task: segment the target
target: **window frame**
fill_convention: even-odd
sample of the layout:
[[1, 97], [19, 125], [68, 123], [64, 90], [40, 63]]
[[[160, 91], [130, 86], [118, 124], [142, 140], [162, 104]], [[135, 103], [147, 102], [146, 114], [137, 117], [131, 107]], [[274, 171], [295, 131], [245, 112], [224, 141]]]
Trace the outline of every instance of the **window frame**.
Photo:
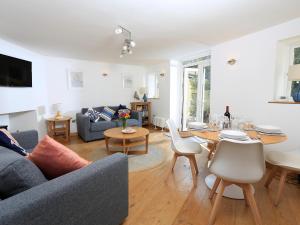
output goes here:
[[[289, 64], [287, 65], [291, 66], [294, 65], [295, 51], [296, 48], [300, 48], [300, 45], [296, 44], [298, 45], [291, 45], [289, 49]], [[287, 87], [286, 94], [287, 97], [291, 97], [292, 95], [291, 90], [292, 92], [292, 82], [294, 81], [289, 81], [287, 76], [286, 75], [287, 85], [288, 83]], [[288, 69], [287, 70], [288, 72]]]
[[[159, 99], [159, 76], [158, 72], [151, 72], [147, 74], [146, 79], [147, 94], [147, 98], [150, 99]], [[150, 84], [149, 80], [150, 74], [151, 76], [154, 75], [155, 79], [155, 85], [154, 90], [155, 88], [155, 92], [154, 96], [150, 96], [149, 93], [149, 82]]]

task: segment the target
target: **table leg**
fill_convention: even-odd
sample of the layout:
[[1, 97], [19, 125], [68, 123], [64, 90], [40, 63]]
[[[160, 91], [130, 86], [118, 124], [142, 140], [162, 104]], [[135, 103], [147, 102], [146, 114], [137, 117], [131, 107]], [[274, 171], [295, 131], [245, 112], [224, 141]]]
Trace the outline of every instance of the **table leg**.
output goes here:
[[145, 143], [146, 155], [148, 152], [148, 147], [149, 139], [149, 135], [150, 134], [146, 135], [146, 139]]
[[68, 143], [70, 140], [70, 120], [68, 120], [67, 123], [67, 129], [66, 127], [67, 133], [67, 139]]
[[109, 138], [105, 136], [105, 141], [107, 153], [110, 154], [109, 145]]
[[127, 151], [126, 145], [126, 141], [127, 140], [123, 139], [123, 153], [125, 154], [129, 153]]

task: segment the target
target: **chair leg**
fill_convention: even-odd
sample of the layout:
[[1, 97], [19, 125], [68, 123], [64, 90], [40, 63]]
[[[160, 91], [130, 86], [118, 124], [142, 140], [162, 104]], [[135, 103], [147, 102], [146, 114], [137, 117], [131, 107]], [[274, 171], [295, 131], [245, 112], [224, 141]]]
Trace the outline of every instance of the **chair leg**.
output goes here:
[[222, 178], [217, 177], [213, 186], [210, 192], [209, 199], [212, 199], [214, 195], [215, 194], [218, 187], [220, 183], [221, 179]]
[[266, 182], [265, 182], [264, 186], [267, 188], [269, 188], [269, 186], [271, 183], [273, 179], [276, 174], [277, 170], [277, 166], [273, 166], [271, 170], [267, 176]]
[[194, 165], [193, 156], [185, 156], [189, 159], [191, 171], [193, 179], [194, 186], [196, 186], [197, 182], [197, 172], [196, 165]]
[[169, 174], [172, 174], [173, 171], [177, 160], [178, 156], [175, 152], [171, 161], [171, 167], [168, 173], [166, 178], [167, 178], [171, 175]]
[[252, 192], [252, 189], [250, 184], [247, 184], [243, 186], [243, 188], [245, 191], [247, 198], [248, 199], [251, 210], [254, 217], [255, 224], [258, 225], [262, 225], [262, 222], [260, 214], [255, 200], [254, 196]]
[[220, 185], [220, 191], [217, 195], [215, 202], [214, 202], [212, 210], [210, 216], [208, 225], [213, 225], [215, 221], [218, 210], [220, 206], [223, 194], [225, 189], [225, 185], [223, 180], [221, 180]]
[[196, 160], [195, 155], [190, 155], [192, 156], [188, 156], [189, 159], [191, 163], [191, 166], [193, 166], [197, 175], [199, 172]]
[[288, 171], [284, 169], [283, 169], [281, 173], [280, 181], [279, 183], [279, 187], [276, 197], [275, 202], [275, 206], [278, 206], [280, 199], [281, 195], [282, 195], [285, 183], [286, 177], [288, 173]]
[[248, 200], [246, 192], [244, 188], [243, 189], [243, 193], [246, 205], [247, 206], [249, 206], [249, 200]]

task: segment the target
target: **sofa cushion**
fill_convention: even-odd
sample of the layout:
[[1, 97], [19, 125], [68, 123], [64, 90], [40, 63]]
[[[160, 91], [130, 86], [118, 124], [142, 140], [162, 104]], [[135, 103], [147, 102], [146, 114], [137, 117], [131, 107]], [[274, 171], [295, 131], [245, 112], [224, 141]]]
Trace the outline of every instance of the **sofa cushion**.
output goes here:
[[98, 111], [91, 108], [89, 108], [85, 114], [85, 115], [89, 117], [91, 122], [97, 122], [100, 118], [100, 112], [98, 112]]
[[103, 111], [99, 114], [100, 117], [107, 121], [111, 121], [115, 113], [116, 112], [112, 109], [108, 107], [104, 107]]
[[38, 167], [25, 157], [6, 148], [0, 147], [0, 195], [1, 199], [4, 199], [31, 188], [42, 183], [46, 182], [47, 180], [43, 174]]
[[[101, 107], [93, 107], [93, 109], [99, 112], [102, 112], [104, 108], [104, 106], [99, 106]], [[110, 108], [114, 110], [115, 111], [117, 111], [119, 106], [107, 106]], [[85, 114], [89, 108], [82, 108], [81, 111], [82, 114]]]
[[0, 146], [2, 146], [12, 150], [20, 154], [21, 155], [26, 156], [27, 154], [26, 150], [19, 145], [19, 144], [12, 136], [8, 131], [4, 129], [0, 129]]
[[38, 166], [48, 178], [54, 178], [84, 167], [90, 164], [90, 162], [82, 158], [77, 154], [75, 152], [46, 135], [38, 144], [34, 149], [32, 153], [27, 157]]
[[119, 121], [97, 121], [99, 122], [91, 123], [90, 131], [91, 130], [93, 132], [105, 131], [105, 130], [118, 126], [115, 124]]

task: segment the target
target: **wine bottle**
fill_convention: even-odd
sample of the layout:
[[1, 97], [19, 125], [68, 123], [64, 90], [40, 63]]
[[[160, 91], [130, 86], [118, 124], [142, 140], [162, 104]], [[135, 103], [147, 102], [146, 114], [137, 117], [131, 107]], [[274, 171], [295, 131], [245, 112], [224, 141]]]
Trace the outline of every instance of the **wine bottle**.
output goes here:
[[225, 129], [229, 129], [231, 126], [231, 120], [230, 122], [231, 116], [229, 110], [229, 106], [226, 106], [226, 110], [224, 114], [224, 117], [227, 119], [224, 121], [223, 128]]
[[229, 110], [229, 106], [226, 106], [226, 110], [224, 114], [224, 116], [226, 116], [230, 122], [231, 116]]

